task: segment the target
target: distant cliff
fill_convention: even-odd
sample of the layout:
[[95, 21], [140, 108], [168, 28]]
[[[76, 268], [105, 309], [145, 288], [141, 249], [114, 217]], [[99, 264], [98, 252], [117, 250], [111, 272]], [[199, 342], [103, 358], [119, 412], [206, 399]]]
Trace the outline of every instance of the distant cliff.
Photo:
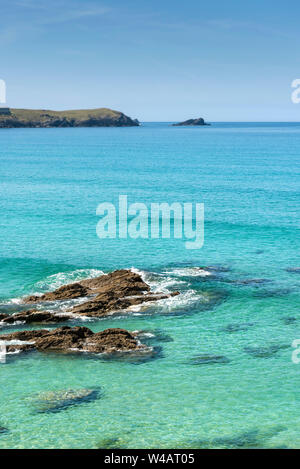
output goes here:
[[200, 126], [211, 125], [207, 123], [206, 123], [203, 118], [197, 118], [195, 119], [191, 119], [181, 122], [173, 124], [171, 125], [176, 126]]
[[123, 113], [105, 108], [98, 108], [100, 109], [84, 110], [56, 111], [44, 110], [14, 109], [9, 109], [9, 113], [0, 113], [0, 128], [22, 128], [26, 127], [30, 128], [69, 127], [117, 127], [138, 126], [139, 122], [130, 118]]

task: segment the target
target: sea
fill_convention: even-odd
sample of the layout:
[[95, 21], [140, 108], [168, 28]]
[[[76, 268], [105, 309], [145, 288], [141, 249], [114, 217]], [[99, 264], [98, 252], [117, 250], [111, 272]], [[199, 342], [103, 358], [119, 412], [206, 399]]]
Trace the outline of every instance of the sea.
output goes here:
[[[84, 278], [95, 277], [120, 268], [134, 269], [158, 292], [181, 291], [178, 296], [95, 320], [75, 318], [65, 325], [86, 326], [96, 332], [113, 327], [143, 332], [146, 342], [155, 352], [150, 360], [127, 356], [115, 358], [100, 355], [32, 353], [6, 355], [0, 362], [0, 448], [300, 448], [300, 364], [297, 352], [300, 342], [300, 123], [217, 123], [202, 127], [176, 127], [165, 123], [143, 123], [140, 127], [110, 128], [0, 129], [0, 313], [12, 313], [25, 309], [20, 300], [26, 295], [43, 293]], [[126, 195], [129, 203], [180, 203], [205, 204], [204, 243], [201, 249], [187, 249], [184, 239], [171, 238], [98, 238], [96, 229], [99, 218], [96, 207], [105, 202], [118, 206], [119, 195]], [[0, 323], [0, 334], [44, 326], [17, 324], [7, 327]], [[95, 398], [62, 399], [61, 395], [82, 395], [96, 389]], [[54, 311], [62, 305], [50, 304]]]

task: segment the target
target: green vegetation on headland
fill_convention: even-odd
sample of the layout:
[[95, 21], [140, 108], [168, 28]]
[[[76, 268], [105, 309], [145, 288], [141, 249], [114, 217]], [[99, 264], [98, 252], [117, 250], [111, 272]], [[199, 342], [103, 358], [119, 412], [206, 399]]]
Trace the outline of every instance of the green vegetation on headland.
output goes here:
[[138, 119], [132, 119], [121, 112], [112, 110], [107, 108], [98, 108], [100, 109], [84, 110], [54, 111], [46, 110], [14, 109], [6, 109], [6, 112], [0, 112], [0, 128], [15, 128], [22, 127], [37, 128], [42, 127], [46, 128], [53, 127], [116, 127], [139, 126]]
[[206, 126], [211, 124], [206, 123], [203, 118], [197, 118], [195, 119], [191, 119], [181, 122], [173, 124], [171, 125], [176, 126]]

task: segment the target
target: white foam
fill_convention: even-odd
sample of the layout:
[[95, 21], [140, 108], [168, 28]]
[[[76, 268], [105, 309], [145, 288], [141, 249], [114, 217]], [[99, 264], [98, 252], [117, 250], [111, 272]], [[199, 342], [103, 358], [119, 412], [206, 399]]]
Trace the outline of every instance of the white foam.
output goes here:
[[166, 274], [175, 275], [181, 277], [187, 277], [185, 276], [194, 277], [205, 277], [210, 276], [213, 274], [211, 272], [199, 267], [186, 267], [184, 268], [175, 268], [168, 271], [165, 271]]
[[35, 286], [38, 290], [47, 291], [51, 291], [56, 289], [64, 285], [68, 285], [68, 284], [88, 278], [94, 278], [105, 274], [103, 271], [95, 269], [79, 269], [69, 272], [60, 272], [47, 277], [43, 280], [36, 283]]
[[170, 287], [176, 287], [187, 283], [183, 281], [172, 277], [166, 277], [165, 275], [151, 272], [142, 271], [133, 267], [131, 271], [140, 275], [145, 283], [147, 283], [150, 287], [152, 292], [156, 293], [158, 292], [167, 293], [171, 293]]

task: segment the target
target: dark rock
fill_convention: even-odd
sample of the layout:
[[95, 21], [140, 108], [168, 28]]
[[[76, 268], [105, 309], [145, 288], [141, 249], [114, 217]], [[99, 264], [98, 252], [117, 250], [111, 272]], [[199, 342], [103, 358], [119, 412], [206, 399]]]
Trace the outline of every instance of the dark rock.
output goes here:
[[245, 352], [255, 357], [256, 358], [269, 358], [271, 357], [281, 350], [289, 348], [289, 346], [284, 345], [280, 345], [274, 344], [276, 345], [262, 346], [255, 347], [249, 346], [244, 348]]
[[106, 108], [99, 108], [99, 109], [60, 111], [41, 110], [19, 109], [10, 109], [9, 113], [4, 115], [0, 115], [0, 128], [22, 128], [26, 127], [30, 128], [69, 127], [118, 127], [139, 126], [139, 120], [133, 119], [118, 111], [114, 111]]
[[268, 447], [268, 440], [275, 436], [279, 433], [285, 430], [285, 428], [281, 426], [274, 426], [269, 429], [260, 431], [259, 429], [252, 429], [247, 431], [240, 434], [229, 436], [221, 437], [210, 440], [199, 440], [195, 442], [192, 446], [192, 448], [201, 449], [261, 449]]
[[7, 428], [0, 426], [0, 434], [3, 434], [8, 432], [9, 430]]
[[40, 296], [30, 296], [24, 299], [24, 303], [37, 303], [46, 301], [65, 300], [74, 299], [86, 296], [90, 293], [89, 289], [85, 288], [79, 283], [73, 283], [75, 284], [66, 285], [61, 287], [53, 292], [46, 293]]
[[181, 122], [173, 124], [171, 125], [176, 126], [202, 126], [211, 125], [207, 123], [206, 123], [203, 118], [197, 118], [195, 119], [191, 119]]
[[189, 362], [190, 364], [195, 365], [215, 364], [226, 364], [230, 362], [230, 361], [227, 357], [220, 355], [214, 355], [202, 354], [204, 355], [199, 355], [191, 358]]
[[47, 311], [32, 310], [28, 310], [10, 315], [6, 315], [1, 319], [4, 324], [13, 324], [17, 322], [22, 322], [28, 324], [38, 324], [64, 322], [72, 317], [70, 316], [60, 316]]
[[284, 317], [286, 318], [282, 318], [282, 322], [283, 321], [285, 325], [289, 325], [295, 323], [297, 320], [297, 318], [293, 317]]
[[45, 330], [22, 331], [9, 334], [0, 335], [0, 339], [4, 341], [21, 341], [26, 343], [7, 344], [7, 352], [20, 351], [26, 351], [30, 350], [62, 352], [68, 353], [77, 352], [104, 353], [110, 354], [128, 352], [149, 353], [153, 350], [139, 342], [135, 334], [123, 329], [112, 328], [96, 333], [85, 327], [75, 327], [73, 328], [66, 326], [52, 330]]

